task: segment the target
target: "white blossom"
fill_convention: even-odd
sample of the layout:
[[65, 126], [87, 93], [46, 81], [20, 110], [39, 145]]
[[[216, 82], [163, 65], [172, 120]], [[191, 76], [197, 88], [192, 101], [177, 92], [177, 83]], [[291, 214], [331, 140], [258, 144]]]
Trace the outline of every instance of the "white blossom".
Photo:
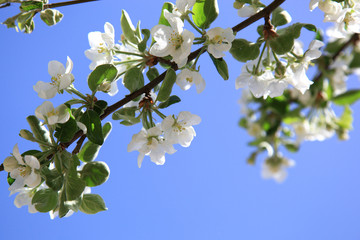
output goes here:
[[176, 79], [176, 83], [180, 88], [184, 90], [188, 90], [193, 84], [195, 84], [197, 93], [201, 93], [205, 88], [206, 83], [205, 82], [201, 75], [198, 71], [185, 68], [178, 74]]
[[187, 15], [188, 11], [192, 8], [196, 1], [197, 0], [176, 0], [176, 5], [173, 11], [174, 14], [177, 14], [180, 18], [183, 15]]
[[181, 68], [186, 64], [189, 55], [191, 51], [191, 47], [194, 39], [194, 34], [186, 29], [183, 29], [184, 23], [179, 17], [174, 14], [170, 13], [165, 9], [164, 12], [164, 16], [168, 21], [171, 26], [159, 25], [154, 26], [151, 30], [151, 34], [156, 42], [150, 49], [150, 54], [160, 57], [164, 57], [170, 55], [172, 56], [174, 62]]
[[208, 38], [208, 44], [207, 51], [211, 54], [216, 58], [220, 58], [225, 56], [224, 52], [229, 51], [232, 45], [232, 43], [235, 38], [235, 37], [231, 28], [228, 28], [224, 29], [220, 27], [217, 27], [210, 29], [206, 34]]
[[40, 106], [36, 108], [35, 113], [36, 117], [40, 119], [45, 121], [47, 124], [52, 125], [59, 123], [64, 123], [68, 121], [70, 117], [70, 115], [69, 110], [65, 104], [60, 105], [56, 108], [54, 108], [52, 103], [48, 101], [44, 101]]
[[12, 191], [11, 191], [10, 195], [17, 193], [18, 193], [15, 198], [14, 200], [14, 204], [17, 208], [21, 208], [23, 206], [27, 205], [28, 207], [28, 212], [30, 213], [34, 213], [38, 212], [35, 207], [32, 203], [32, 199], [36, 192], [36, 189], [25, 187], [21, 188], [19, 188]]
[[13, 147], [13, 156], [6, 158], [3, 163], [5, 171], [10, 173], [11, 178], [15, 179], [15, 181], [9, 188], [10, 192], [11, 191], [24, 187], [26, 185], [29, 187], [33, 188], [39, 185], [41, 181], [41, 177], [39, 173], [40, 168], [40, 164], [37, 158], [33, 156], [29, 155], [25, 155], [23, 159], [20, 153], [17, 144]]
[[144, 156], [150, 156], [151, 161], [158, 165], [163, 165], [165, 162], [165, 153], [172, 154], [177, 151], [173, 148], [172, 144], [167, 141], [161, 136], [162, 132], [159, 126], [155, 126], [147, 130], [143, 128], [139, 133], [133, 135], [131, 142], [128, 145], [127, 150], [128, 152], [135, 151], [139, 151], [138, 160], [138, 167], [141, 167]]
[[253, 5], [244, 5], [239, 9], [238, 10], [238, 15], [241, 17], [246, 18], [250, 17], [255, 14], [261, 10], [263, 9], [261, 7], [257, 7]]
[[295, 161], [288, 159], [284, 158], [279, 152], [278, 155], [267, 158], [264, 162], [262, 166], [262, 170], [261, 174], [264, 179], [266, 179], [273, 178], [276, 182], [280, 183], [284, 181], [285, 180], [287, 176], [287, 172], [286, 170], [287, 168], [295, 166]]
[[164, 131], [164, 135], [165, 139], [173, 144], [179, 144], [184, 147], [189, 147], [196, 133], [192, 126], [200, 123], [201, 119], [200, 117], [187, 111], [181, 111], [176, 119], [173, 115], [168, 116], [162, 121], [161, 126], [162, 130]]
[[60, 93], [71, 85], [74, 80], [74, 76], [71, 72], [73, 67], [73, 63], [71, 59], [67, 57], [66, 69], [63, 64], [57, 61], [50, 61], [48, 65], [48, 71], [51, 77], [51, 83], [47, 83], [42, 81], [38, 81], [34, 87], [33, 85], [33, 89], [37, 92], [39, 97], [45, 99], [49, 99], [55, 97], [56, 93]]

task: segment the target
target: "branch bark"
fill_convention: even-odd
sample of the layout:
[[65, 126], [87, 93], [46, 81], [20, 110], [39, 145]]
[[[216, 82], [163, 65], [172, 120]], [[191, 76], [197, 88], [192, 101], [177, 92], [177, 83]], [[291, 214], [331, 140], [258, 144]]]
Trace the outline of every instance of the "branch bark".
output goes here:
[[95, 1], [99, 1], [97, 0], [75, 0], [73, 1], [69, 1], [56, 3], [46, 4], [44, 5], [44, 9], [51, 8], [55, 8], [59, 7], [72, 5], [77, 4], [89, 2]]

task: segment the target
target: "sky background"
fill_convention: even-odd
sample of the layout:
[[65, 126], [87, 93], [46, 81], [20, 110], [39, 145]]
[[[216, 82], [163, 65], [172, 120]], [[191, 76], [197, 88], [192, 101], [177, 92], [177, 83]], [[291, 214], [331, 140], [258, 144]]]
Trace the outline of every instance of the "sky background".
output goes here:
[[[132, 135], [140, 131], [141, 126], [125, 127], [113, 121], [113, 130], [102, 148], [97, 160], [106, 162], [112, 171], [107, 183], [91, 189], [93, 193], [101, 194], [109, 210], [95, 215], [87, 215], [79, 212], [68, 218], [51, 220], [46, 213], [29, 214], [26, 206], [18, 210], [13, 204], [14, 196], [8, 197], [7, 173], [0, 171], [0, 239], [74, 239], [80, 237], [84, 239], [97, 239], [101, 238], [135, 240], [155, 239], [188, 240], [275, 239], [279, 240], [326, 239], [360, 239], [360, 166], [359, 147], [360, 137], [359, 120], [360, 103], [353, 105], [355, 119], [349, 141], [343, 142], [333, 138], [324, 142], [305, 142], [297, 154], [283, 153], [296, 161], [296, 166], [288, 170], [289, 176], [282, 184], [260, 178], [261, 165], [265, 155], [261, 155], [255, 166], [246, 165], [246, 159], [252, 150], [246, 144], [250, 139], [246, 132], [238, 127], [237, 122], [241, 116], [238, 101], [242, 92], [235, 89], [235, 79], [239, 75], [242, 64], [235, 61], [228, 52], [226, 58], [230, 71], [230, 79], [225, 81], [218, 75], [206, 54], [200, 58], [201, 73], [207, 84], [203, 93], [197, 94], [194, 87], [185, 92], [175, 86], [174, 91], [183, 101], [164, 111], [166, 115], [189, 111], [200, 116], [203, 122], [195, 128], [197, 135], [189, 148], [175, 147], [178, 151], [172, 155], [166, 155], [166, 164], [158, 167], [146, 157], [140, 170], [137, 166], [137, 152], [128, 153], [126, 149]], [[120, 39], [121, 30], [120, 23], [121, 9], [126, 9], [134, 23], [141, 19], [141, 27], [150, 29], [157, 23], [163, 1], [157, 0], [151, 1], [135, 0], [131, 1], [104, 0], [60, 9], [64, 16], [63, 21], [53, 27], [47, 27], [39, 18], [35, 16], [35, 31], [28, 35], [0, 26], [0, 79], [3, 91], [0, 95], [1, 110], [0, 129], [1, 134], [0, 159], [6, 159], [17, 142], [21, 152], [38, 147], [34, 144], [24, 140], [18, 136], [20, 129], [29, 129], [25, 117], [34, 114], [35, 108], [43, 102], [32, 89], [37, 81], [50, 81], [47, 69], [49, 60], [57, 60], [65, 64], [67, 55], [74, 61], [75, 88], [87, 93], [87, 79], [90, 61], [84, 56], [84, 51], [89, 48], [87, 34], [92, 31], [103, 31], [104, 22], [111, 22], [115, 29], [116, 40]], [[317, 9], [313, 13], [308, 10], [308, 1], [287, 1], [282, 5], [291, 14], [293, 21], [311, 23], [324, 27], [329, 26], [322, 23], [323, 13]], [[231, 0], [219, 0], [220, 15], [212, 26], [231, 27], [244, 20], [239, 18]], [[254, 29], [260, 22], [238, 33], [237, 37], [255, 41]], [[129, 92], [121, 86], [119, 92], [113, 99], [101, 92], [97, 98], [102, 98], [112, 104]], [[16, 14], [18, 10], [14, 7], [0, 10], [0, 22]], [[301, 38], [307, 47], [314, 34], [304, 30]], [[69, 99], [69, 95], [57, 95], [52, 101], [56, 106]], [[359, 79], [349, 79], [349, 85], [359, 89]]]

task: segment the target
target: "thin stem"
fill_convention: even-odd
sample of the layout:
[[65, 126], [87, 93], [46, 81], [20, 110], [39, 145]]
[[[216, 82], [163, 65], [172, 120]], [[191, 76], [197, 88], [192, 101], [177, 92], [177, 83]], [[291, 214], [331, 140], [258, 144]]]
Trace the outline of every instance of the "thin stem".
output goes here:
[[141, 61], [142, 63], [143, 59], [133, 59], [135, 60], [131, 60], [116, 62], [114, 62], [114, 65], [119, 65], [124, 64], [133, 63]]
[[262, 59], [264, 53], [267, 46], [265, 43], [264, 46], [261, 52], [257, 65], [255, 69], [255, 74], [258, 74], [258, 70]]
[[86, 96], [81, 93], [76, 89], [74, 87], [70, 87], [66, 89], [69, 93], [73, 93], [81, 98], [86, 101], [88, 100]]
[[158, 110], [157, 108], [153, 108], [153, 111], [163, 119], [167, 118], [166, 117], [166, 115], [165, 115]]
[[202, 35], [203, 35], [204, 32], [195, 25], [190, 19], [188, 15], [185, 17], [185, 21], [186, 19], [194, 29]]
[[203, 52], [207, 49], [206, 46], [203, 46], [201, 49], [201, 50], [197, 56], [193, 65], [191, 66], [194, 68], [195, 68], [198, 61]]
[[113, 51], [116, 53], [129, 55], [138, 56], [143, 58], [145, 56], [137, 53], [123, 51], [115, 50]]

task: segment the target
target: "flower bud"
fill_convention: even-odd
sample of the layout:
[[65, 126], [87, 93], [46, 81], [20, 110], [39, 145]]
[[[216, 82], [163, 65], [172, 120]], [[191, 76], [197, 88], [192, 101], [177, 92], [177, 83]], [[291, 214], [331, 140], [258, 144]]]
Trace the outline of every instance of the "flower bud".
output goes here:
[[286, 67], [282, 64], [283, 63], [277, 62], [275, 70], [275, 77], [280, 79], [284, 77], [286, 71]]
[[108, 93], [110, 91], [111, 87], [111, 82], [106, 81], [104, 82], [99, 86], [98, 90], [103, 92]]
[[241, 9], [244, 5], [244, 3], [240, 3], [239, 1], [235, 1], [233, 4], [233, 7], [236, 9]]
[[19, 135], [23, 138], [27, 140], [35, 142], [35, 139], [33, 135], [29, 130], [23, 129], [21, 130], [20, 131]]

